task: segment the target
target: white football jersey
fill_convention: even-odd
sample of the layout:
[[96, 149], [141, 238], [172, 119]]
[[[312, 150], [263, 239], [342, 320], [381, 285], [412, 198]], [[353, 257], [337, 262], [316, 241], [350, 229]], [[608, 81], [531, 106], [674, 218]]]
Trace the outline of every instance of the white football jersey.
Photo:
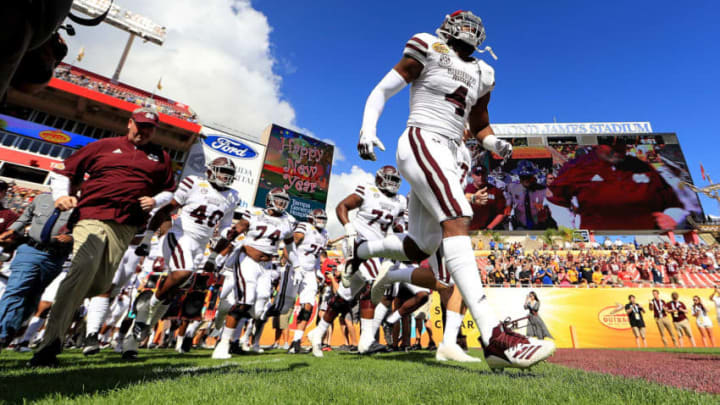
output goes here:
[[401, 216], [407, 206], [406, 199], [404, 196], [398, 194], [390, 198], [380, 190], [373, 184], [368, 183], [364, 185], [358, 185], [353, 193], [363, 198], [363, 201], [352, 223], [358, 233], [363, 239], [370, 240], [376, 240], [384, 238], [392, 226], [397, 217]]
[[307, 222], [300, 222], [294, 230], [295, 233], [302, 233], [304, 237], [301, 243], [296, 248], [299, 261], [297, 264], [306, 270], [314, 270], [320, 265], [319, 260], [319, 252], [326, 247], [328, 239], [327, 231], [318, 229], [313, 225]]
[[470, 111], [477, 101], [494, 89], [495, 80], [493, 68], [481, 60], [463, 61], [441, 38], [425, 33], [415, 34], [406, 44], [403, 55], [421, 62], [424, 67], [419, 77], [411, 83], [410, 112], [407, 127], [417, 127], [431, 131], [459, 142], [462, 138], [465, 124]]
[[181, 234], [186, 235], [205, 244], [213, 234], [217, 226], [221, 230], [232, 225], [233, 212], [240, 202], [238, 192], [233, 189], [227, 189], [223, 191], [219, 191], [204, 178], [191, 175], [184, 178], [179, 184], [172, 198], [182, 206], [181, 214], [173, 221], [172, 230], [179, 230]]
[[249, 227], [243, 240], [245, 246], [250, 246], [266, 254], [273, 256], [277, 255], [280, 242], [293, 237], [293, 231], [295, 227], [296, 219], [286, 212], [279, 216], [275, 216], [268, 214], [266, 210], [252, 210], [243, 214], [243, 217], [249, 221]]

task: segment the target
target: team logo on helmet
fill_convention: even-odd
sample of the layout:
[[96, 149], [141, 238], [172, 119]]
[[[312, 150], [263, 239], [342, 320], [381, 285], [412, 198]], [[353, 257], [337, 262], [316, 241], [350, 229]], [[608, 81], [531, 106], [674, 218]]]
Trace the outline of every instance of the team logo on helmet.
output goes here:
[[321, 230], [325, 228], [327, 221], [327, 215], [323, 209], [313, 209], [308, 216], [308, 222], [315, 226], [317, 228]]
[[401, 178], [396, 168], [390, 165], [386, 165], [379, 169], [376, 173], [375, 183], [378, 188], [388, 194], [393, 195], [397, 194], [401, 184]]
[[485, 40], [486, 36], [482, 20], [470, 11], [465, 11], [459, 10], [446, 16], [442, 25], [436, 30], [436, 34], [442, 39], [447, 42], [450, 38], [454, 38], [463, 42], [471, 46], [475, 49]]
[[234, 183], [236, 172], [236, 166], [230, 159], [223, 157], [218, 157], [209, 163], [207, 167], [207, 174], [209, 182], [221, 188], [229, 188]]
[[270, 208], [279, 213], [283, 213], [288, 207], [290, 203], [290, 198], [288, 193], [284, 189], [279, 187], [275, 187], [269, 191], [266, 197], [266, 208]]

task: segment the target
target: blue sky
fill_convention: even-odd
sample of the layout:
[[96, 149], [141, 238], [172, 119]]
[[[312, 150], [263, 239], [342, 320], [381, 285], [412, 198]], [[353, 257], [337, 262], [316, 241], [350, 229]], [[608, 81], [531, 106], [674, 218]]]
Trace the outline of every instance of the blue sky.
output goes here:
[[[168, 27], [167, 38], [162, 48], [135, 40], [120, 80], [151, 91], [162, 76], [163, 89], [159, 94], [191, 105], [204, 121], [219, 122], [255, 137], [271, 122], [306, 130], [319, 138], [335, 141], [345, 158], [334, 166], [329, 199], [330, 229], [341, 232], [331, 208], [360, 181], [372, 178], [371, 174], [383, 164], [394, 164], [396, 140], [406, 126], [409, 93], [406, 89], [388, 102], [377, 129], [388, 150], [378, 155], [378, 162], [364, 162], [357, 157], [356, 144], [365, 100], [373, 87], [399, 60], [405, 42], [416, 32], [433, 32], [447, 14], [459, 9], [470, 9], [484, 20], [488, 41], [500, 59], [481, 56], [495, 68], [497, 83], [490, 106], [492, 123], [544, 122], [650, 121], [656, 132], [677, 132], [695, 181], [700, 185], [699, 162], [720, 181], [720, 159], [716, 159], [716, 121], [720, 84], [716, 77], [720, 60], [719, 3], [710, 1], [674, 2], [659, 0], [587, 2], [570, 1], [434, 2], [367, 1], [363, 2], [313, 1], [208, 0], [200, 6], [197, 0], [123, 0], [120, 5]], [[127, 34], [104, 24], [98, 27], [75, 27], [79, 35], [69, 38], [69, 62], [104, 75], [111, 76], [127, 39]], [[718, 203], [704, 198], [705, 213], [718, 214]], [[83, 47], [86, 56], [80, 63], [72, 59]]]
[[[488, 36], [486, 44], [491, 45], [499, 57], [499, 61], [483, 56], [495, 69], [497, 82], [490, 106], [491, 120], [498, 123], [519, 122], [552, 122], [619, 121], [650, 121], [656, 132], [677, 132], [696, 183], [703, 184], [699, 172], [699, 162], [720, 181], [720, 159], [716, 159], [716, 122], [720, 84], [716, 77], [720, 60], [720, 27], [717, 23], [720, 9], [717, 2], [621, 1], [591, 2], [564, 1], [442, 2], [389, 2], [385, 1], [351, 2], [317, 1], [309, 2], [265, 1], [252, 3], [254, 7], [266, 15], [272, 28], [270, 35], [272, 56], [279, 62], [273, 70], [282, 77], [281, 95], [295, 107], [297, 126], [309, 129], [320, 138], [332, 138], [342, 148], [347, 160], [338, 163], [334, 172], [347, 172], [353, 164], [373, 173], [381, 164], [394, 164], [395, 141], [406, 125], [408, 96], [407, 89], [388, 103], [377, 130], [388, 149], [376, 162], [365, 162], [356, 157], [355, 146], [365, 99], [375, 84], [400, 58], [404, 42], [417, 32], [434, 32], [446, 13], [459, 9], [470, 9], [483, 18]], [[703, 203], [707, 213], [718, 214], [717, 204], [706, 199]]]

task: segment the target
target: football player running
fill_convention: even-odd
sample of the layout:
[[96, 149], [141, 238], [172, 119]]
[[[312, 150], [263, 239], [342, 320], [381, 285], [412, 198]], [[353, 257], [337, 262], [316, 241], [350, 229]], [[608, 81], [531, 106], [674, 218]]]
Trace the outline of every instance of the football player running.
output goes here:
[[223, 232], [231, 227], [234, 211], [241, 200], [236, 190], [230, 188], [235, 179], [236, 167], [229, 158], [219, 157], [210, 162], [205, 176], [187, 176], [179, 184], [170, 203], [157, 212], [150, 223], [160, 223], [178, 208], [182, 207], [182, 211], [172, 225], [170, 231], [166, 234], [162, 245], [163, 257], [170, 273], [164, 283], [156, 291], [146, 305], [136, 305], [136, 317], [133, 325], [125, 339], [123, 347], [123, 358], [132, 359], [137, 357], [138, 343], [150, 329], [166, 312], [175, 291], [189, 280], [195, 269], [196, 258], [202, 257], [206, 246], [217, 226]]
[[308, 216], [307, 221], [297, 225], [294, 232], [294, 241], [296, 246], [297, 258], [293, 272], [294, 291], [289, 295], [294, 298], [298, 291], [301, 308], [297, 318], [297, 326], [294, 332], [292, 343], [288, 351], [292, 354], [301, 353], [300, 344], [312, 312], [318, 290], [318, 278], [324, 278], [320, 272], [320, 253], [326, 248], [328, 237], [325, 227], [327, 220], [327, 215], [323, 209], [314, 209]]
[[[384, 166], [376, 172], [375, 184], [361, 184], [356, 187], [355, 191], [338, 204], [336, 211], [338, 219], [345, 228], [347, 236], [345, 258], [351, 257], [356, 238], [361, 241], [374, 240], [382, 240], [386, 235], [398, 217], [402, 215], [406, 206], [405, 197], [397, 194], [401, 183], [401, 178], [396, 168], [392, 166]], [[379, 259], [374, 258], [360, 261], [350, 271], [349, 266], [350, 260], [347, 260], [342, 282], [335, 295], [330, 301], [323, 318], [315, 329], [308, 334], [315, 357], [322, 357], [322, 338], [338, 314], [344, 312], [356, 296], [360, 295], [361, 336], [358, 345], [358, 353], [369, 354], [386, 349], [375, 341], [373, 327], [374, 308], [370, 300], [369, 287], [376, 277], [381, 264]], [[350, 222], [349, 212], [358, 209], [356, 217]]]
[[[261, 318], [272, 293], [272, 260], [277, 255], [281, 240], [286, 245], [282, 256], [288, 259], [294, 268], [297, 258], [293, 236], [296, 221], [286, 210], [290, 203], [290, 196], [281, 188], [274, 188], [267, 193], [265, 209], [246, 214], [231, 230], [225, 238], [219, 241], [216, 250], [220, 250], [220, 256], [227, 256], [223, 261], [226, 268], [233, 269], [234, 290], [225, 299], [231, 301], [232, 307], [225, 318], [225, 324], [221, 337], [212, 354], [213, 359], [230, 359], [230, 343], [233, 339], [240, 320], [250, 318], [264, 322]], [[227, 243], [244, 234], [241, 242], [235, 246]], [[259, 342], [261, 331], [254, 338]]]
[[362, 159], [375, 160], [374, 147], [385, 149], [375, 133], [377, 122], [387, 100], [411, 83], [410, 112], [407, 128], [399, 138], [396, 157], [400, 172], [411, 185], [411, 195], [409, 199], [409, 233], [404, 239], [394, 234], [382, 240], [358, 244], [353, 266], [360, 260], [371, 257], [385, 257], [403, 261], [421, 261], [441, 248], [447, 268], [479, 328], [485, 356], [490, 368], [527, 368], [549, 357], [555, 350], [554, 342], [532, 339], [505, 329], [496, 316], [486, 297], [478, 272], [468, 228], [472, 209], [465, 197], [460, 182], [463, 172], [456, 159], [456, 151], [462, 141], [465, 122], [469, 124], [470, 130], [486, 149], [506, 159], [512, 155], [512, 145], [495, 137], [489, 121], [488, 105], [495, 82], [493, 69], [483, 61], [471, 57], [486, 37], [481, 18], [468, 11], [458, 11], [447, 16], [435, 36], [425, 33], [415, 34], [405, 45], [402, 59], [380, 82], [372, 91], [366, 103], [358, 147]]

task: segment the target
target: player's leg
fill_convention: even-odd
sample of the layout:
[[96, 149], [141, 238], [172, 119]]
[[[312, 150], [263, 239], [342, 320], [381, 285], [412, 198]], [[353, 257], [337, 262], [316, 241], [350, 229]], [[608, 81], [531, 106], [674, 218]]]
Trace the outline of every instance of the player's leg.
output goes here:
[[177, 232], [168, 232], [163, 245], [163, 255], [166, 259], [169, 274], [165, 281], [155, 292], [149, 301], [148, 320], [151, 325], [158, 320], [164, 315], [168, 308], [175, 292], [188, 281], [194, 270], [194, 260], [198, 254], [201, 254], [205, 247], [190, 237], [182, 235], [177, 235]]
[[216, 345], [212, 355], [212, 359], [226, 359], [230, 358], [230, 347], [235, 335], [238, 330], [240, 320], [248, 319], [256, 299], [256, 286], [263, 270], [260, 265], [251, 258], [241, 254], [241, 256], [233, 267], [233, 282], [235, 302], [225, 318], [225, 324], [220, 339]]
[[[349, 306], [354, 297], [352, 289], [344, 286], [340, 285], [337, 292], [328, 302], [328, 309], [316, 327], [307, 335], [312, 345], [312, 354], [316, 357], [323, 357], [322, 346], [322, 341], [325, 334], [338, 315], [349, 311]], [[357, 285], [365, 283], [357, 272], [351, 278], [352, 282]]]
[[135, 246], [131, 244], [124, 254], [113, 278], [112, 284], [108, 291], [92, 298], [88, 307], [85, 345], [83, 349], [83, 354], [88, 355], [92, 355], [98, 353], [100, 349], [98, 337], [103, 321], [108, 317], [110, 309], [110, 303], [119, 293], [122, 288], [130, 279], [135, 274], [135, 270], [141, 258], [134, 253]]
[[298, 276], [301, 278], [299, 289], [299, 303], [301, 307], [297, 320], [297, 326], [294, 332], [293, 339], [289, 350], [293, 353], [297, 353], [301, 352], [301, 342], [306, 328], [312, 314], [318, 287], [315, 275], [313, 271], [300, 271]]
[[[401, 138], [398, 145], [397, 159], [400, 171], [411, 185], [413, 192], [411, 199], [417, 198], [442, 226], [442, 248], [447, 268], [464, 299], [479, 328], [488, 363], [492, 367], [528, 367], [549, 357], [555, 350], [554, 342], [530, 339], [503, 328], [488, 301], [479, 275], [468, 228], [472, 210], [461, 185], [462, 172], [456, 163], [455, 155], [450, 148], [454, 146], [445, 138], [411, 127]], [[410, 216], [410, 234], [413, 235], [413, 218]], [[423, 250], [428, 254], [435, 251]], [[523, 356], [517, 356], [522, 350]]]

